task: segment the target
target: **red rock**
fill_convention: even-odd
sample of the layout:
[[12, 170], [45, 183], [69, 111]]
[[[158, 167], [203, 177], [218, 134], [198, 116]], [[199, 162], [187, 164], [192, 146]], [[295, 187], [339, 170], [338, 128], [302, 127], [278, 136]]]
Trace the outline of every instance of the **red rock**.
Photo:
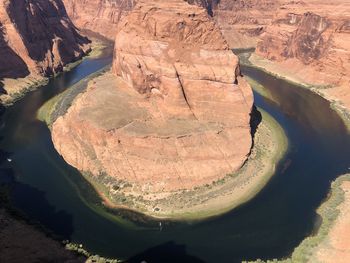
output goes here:
[[204, 9], [190, 5], [180, 0], [163, 1], [159, 0], [145, 1], [140, 0], [135, 8], [120, 24], [120, 29], [116, 37], [115, 54], [113, 65], [113, 71], [118, 77], [108, 74], [91, 82], [88, 91], [79, 97], [65, 115], [59, 118], [53, 125], [52, 133], [55, 146], [68, 163], [83, 171], [88, 171], [97, 176], [103, 174], [107, 175], [108, 180], [121, 180], [132, 184], [132, 193], [152, 192], [157, 193], [191, 188], [213, 182], [239, 169], [247, 159], [252, 143], [250, 128], [250, 115], [253, 103], [252, 90], [240, 74], [238, 59], [229, 49], [227, 44], [216, 25]]
[[227, 40], [231, 48], [254, 48], [259, 38], [266, 28], [266, 26], [270, 24], [273, 17], [280, 4], [280, 0], [240, 0], [236, 1], [228, 0], [213, 0], [211, 9], [213, 10], [213, 15], [222, 32]]
[[[279, 1], [273, 0], [242, 0], [238, 1], [224, 0], [185, 0], [189, 3], [204, 7], [210, 15], [214, 17], [225, 37], [228, 41], [231, 48], [240, 48], [255, 47], [258, 38], [264, 31], [267, 24], [269, 24], [273, 16], [279, 5]], [[66, 6], [69, 15], [78, 28], [90, 30], [108, 38], [114, 40], [119, 21], [135, 6], [137, 0], [129, 0], [125, 1], [119, 0], [63, 0]]]
[[117, 30], [117, 26], [120, 19], [124, 17], [133, 7], [136, 1], [137, 0], [63, 0], [67, 10], [68, 14], [76, 26], [82, 29], [89, 30], [99, 34], [111, 40], [114, 40]]

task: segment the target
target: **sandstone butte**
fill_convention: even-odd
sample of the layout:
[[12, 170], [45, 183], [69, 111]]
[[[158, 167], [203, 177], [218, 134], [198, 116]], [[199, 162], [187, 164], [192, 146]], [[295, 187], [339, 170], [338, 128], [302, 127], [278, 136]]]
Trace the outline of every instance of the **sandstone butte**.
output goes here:
[[321, 87], [319, 91], [327, 98], [331, 100], [339, 100], [348, 110], [350, 107], [350, 94], [349, 90], [350, 82], [350, 0], [344, 0], [328, 1], [311, 0], [309, 1], [288, 1], [281, 5], [272, 22], [268, 27], [258, 43], [256, 53], [259, 56], [273, 62], [272, 64], [261, 62], [256, 56], [252, 61], [265, 68], [295, 81]]
[[[263, 33], [265, 28], [271, 21], [273, 16], [279, 5], [279, 1], [273, 0], [243, 0], [239, 1], [225, 0], [186, 0], [187, 2], [201, 6], [207, 9], [208, 13], [213, 16], [228, 42], [231, 48], [250, 48], [255, 47], [259, 36]], [[132, 10], [138, 0], [63, 0], [69, 15], [77, 27], [95, 32], [109, 39], [114, 41], [118, 26], [119, 21]]]
[[252, 145], [252, 138], [250, 128], [250, 116], [253, 104], [253, 96], [251, 88], [240, 74], [238, 59], [230, 50], [220, 31], [204, 9], [179, 0], [156, 0], [148, 1], [144, 0], [139, 2], [130, 14], [122, 20], [116, 37], [115, 52], [112, 73], [108, 73], [91, 81], [86, 92], [77, 97], [65, 115], [58, 118], [52, 125], [52, 136], [55, 147], [68, 163], [107, 185], [118, 182], [128, 188], [128, 195], [141, 196], [147, 193], [163, 194], [212, 183], [239, 169], [247, 159]]
[[[3, 0], [0, 4], [0, 86], [3, 93], [0, 98], [5, 101], [10, 98], [13, 93], [21, 92], [20, 86], [26, 87], [31, 81], [40, 79], [44, 76], [50, 76], [62, 70], [65, 65], [82, 57], [89, 49], [89, 42], [87, 38], [81, 36], [66, 14], [65, 8], [61, 0], [39, 0], [35, 1], [23, 0]], [[21, 80], [27, 83], [20, 83]]]

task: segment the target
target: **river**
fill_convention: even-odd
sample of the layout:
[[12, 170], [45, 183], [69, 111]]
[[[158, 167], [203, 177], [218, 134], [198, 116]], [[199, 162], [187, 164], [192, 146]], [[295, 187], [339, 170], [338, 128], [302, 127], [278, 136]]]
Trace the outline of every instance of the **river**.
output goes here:
[[262, 97], [255, 92], [255, 104], [271, 114], [284, 128], [289, 139], [289, 151], [278, 167], [275, 175], [266, 187], [250, 202], [222, 216], [201, 222], [164, 223], [161, 232], [157, 223], [132, 223], [125, 220], [114, 220], [104, 213], [91, 209], [91, 202], [99, 203], [98, 199], [89, 186], [83, 182], [77, 171], [65, 163], [55, 150], [52, 143], [49, 130], [45, 124], [36, 119], [36, 112], [45, 102], [83, 78], [111, 63], [111, 55], [99, 58], [88, 58], [75, 68], [50, 81], [48, 85], [28, 94], [25, 98], [5, 110], [1, 116], [0, 145], [1, 152], [0, 175], [0, 182], [5, 183], [10, 187], [10, 195], [13, 205], [33, 220], [39, 222], [59, 237], [83, 244], [89, 251], [105, 256], [126, 259], [130, 262], [140, 262], [145, 259], [148, 263], [163, 262], [239, 262], [243, 259], [270, 259], [288, 256], [303, 239], [315, 231], [315, 224], [319, 221], [315, 210], [322, 202], [327, 195], [331, 181], [340, 175], [347, 172], [350, 165], [350, 138], [342, 121], [335, 112], [331, 110], [327, 101], [307, 90], [300, 88], [255, 69], [243, 67], [243, 73], [258, 81], [269, 89], [274, 101]]

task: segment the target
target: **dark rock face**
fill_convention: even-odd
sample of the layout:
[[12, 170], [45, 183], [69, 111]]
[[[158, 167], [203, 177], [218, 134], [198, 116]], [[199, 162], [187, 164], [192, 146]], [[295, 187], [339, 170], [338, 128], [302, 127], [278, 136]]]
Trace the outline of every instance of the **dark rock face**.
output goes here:
[[83, 55], [88, 47], [85, 47], [89, 42], [87, 38], [81, 36], [77, 31], [67, 16], [64, 6], [60, 0], [53, 0], [49, 1], [43, 0], [34, 1], [28, 0], [12, 0], [3, 2], [1, 8], [3, 13], [0, 17], [0, 43], [2, 56], [0, 56], [1, 68], [0, 73], [2, 77], [24, 77], [30, 73], [37, 73], [46, 76], [58, 71], [66, 64], [75, 60]]
[[31, 0], [11, 0], [3, 5], [12, 24], [21, 38], [30, 58], [42, 65], [37, 68], [38, 73], [47, 76], [61, 70], [64, 65], [82, 56], [85, 50], [82, 47], [89, 42], [89, 41], [78, 33], [68, 17], [63, 3], [59, 0], [39, 0], [35, 1]]
[[10, 103], [32, 85], [35, 85], [45, 77], [51, 76], [63, 70], [64, 66], [79, 59], [90, 50], [89, 40], [81, 35], [70, 20], [67, 14], [64, 6], [61, 0], [7, 0], [0, 2], [0, 81], [1, 93], [8, 94], [0, 97], [0, 100], [4, 103]]
[[23, 60], [17, 55], [11, 47], [10, 48], [7, 42], [6, 42], [4, 29], [2, 24], [0, 22], [0, 61], [5, 59], [6, 57], [6, 63], [0, 63], [0, 79], [5, 78], [15, 78], [24, 77], [28, 75], [29, 71], [27, 66]]

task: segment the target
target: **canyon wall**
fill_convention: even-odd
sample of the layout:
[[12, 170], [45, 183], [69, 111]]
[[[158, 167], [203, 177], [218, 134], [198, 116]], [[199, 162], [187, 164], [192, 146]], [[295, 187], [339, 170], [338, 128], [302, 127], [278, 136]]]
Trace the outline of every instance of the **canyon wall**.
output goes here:
[[[266, 0], [262, 1], [254, 0], [242, 0], [238, 1], [224, 0], [185, 0], [189, 3], [204, 7], [207, 11], [209, 15], [214, 17], [228, 42], [231, 48], [248, 48], [255, 47], [257, 39], [264, 31], [265, 27], [272, 19], [274, 13], [278, 6], [278, 1], [274, 0]], [[66, 6], [69, 15], [75, 24], [82, 29], [87, 29], [96, 32], [109, 39], [114, 40], [117, 29], [118, 23], [135, 5], [137, 0], [67, 0], [63, 0]]]
[[74, 61], [82, 57], [89, 49], [89, 41], [84, 37], [82, 37], [71, 22], [66, 13], [63, 3], [59, 0], [39, 0], [35, 1], [27, 0], [7, 0], [0, 3], [0, 80], [4, 88], [3, 92], [11, 93], [12, 89], [16, 89], [17, 83], [12, 81], [13, 79], [24, 78], [30, 76], [34, 78], [40, 78], [40, 76], [50, 76], [61, 71], [66, 64]]
[[124, 187], [130, 196], [137, 194], [142, 198], [147, 193], [165, 194], [172, 191], [178, 191], [212, 183], [239, 169], [246, 160], [250, 152], [252, 141], [250, 126], [250, 115], [253, 104], [253, 96], [251, 88], [240, 74], [238, 59], [230, 50], [220, 31], [204, 9], [197, 6], [192, 6], [181, 0], [140, 0], [131, 13], [122, 20], [116, 37], [115, 54], [112, 72], [91, 81], [87, 91], [76, 99], [66, 114], [55, 121], [52, 128], [53, 141], [56, 148], [66, 161], [80, 170], [91, 173], [96, 180], [105, 183], [111, 193], [119, 191]]
[[340, 100], [345, 106], [350, 107], [350, 94], [349, 90], [350, 80], [350, 1], [337, 0], [330, 2], [325, 2], [314, 0], [309, 1], [289, 1], [282, 5], [273, 20], [271, 24], [261, 38], [257, 46], [256, 54], [273, 62], [286, 71], [280, 75], [291, 75], [301, 82], [326, 88], [321, 91], [332, 99]]
[[229, 44], [231, 48], [255, 48], [258, 40], [261, 35], [265, 30], [266, 26], [270, 24], [274, 15], [280, 4], [281, 0], [240, 0], [236, 1], [228, 0], [212, 0], [210, 9], [213, 13], [213, 16]]
[[114, 41], [117, 30], [117, 26], [119, 21], [134, 7], [136, 0], [63, 0], [67, 10], [69, 16], [77, 27], [97, 33], [109, 39]]

